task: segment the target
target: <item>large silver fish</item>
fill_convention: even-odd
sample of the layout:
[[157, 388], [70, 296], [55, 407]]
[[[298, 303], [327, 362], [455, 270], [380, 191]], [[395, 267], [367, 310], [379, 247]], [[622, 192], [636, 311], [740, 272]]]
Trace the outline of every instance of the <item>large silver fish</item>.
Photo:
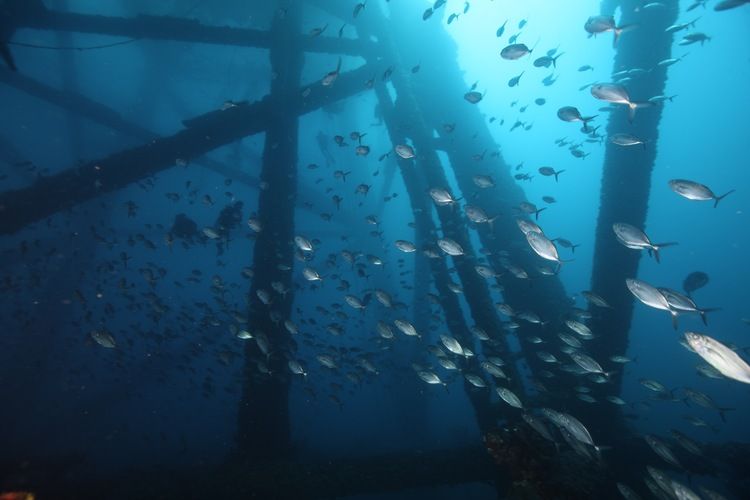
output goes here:
[[626, 285], [633, 295], [646, 305], [653, 308], [668, 311], [672, 315], [673, 327], [677, 328], [676, 318], [677, 314], [671, 307], [668, 301], [659, 289], [643, 281], [635, 279], [626, 279]]
[[708, 336], [694, 332], [686, 332], [685, 335], [686, 340], [692, 349], [707, 362], [721, 373], [727, 377], [741, 382], [750, 384], [750, 365], [741, 358], [733, 351], [728, 347], [720, 342]]
[[721, 200], [736, 190], [733, 189], [720, 196], [716, 196], [711, 189], [704, 185], [693, 181], [682, 179], [674, 179], [667, 182], [669, 187], [677, 194], [689, 200], [696, 201], [703, 201], [714, 200], [714, 208], [716, 208]]
[[600, 83], [592, 85], [590, 91], [593, 97], [597, 99], [602, 100], [609, 103], [627, 105], [629, 110], [629, 120], [632, 121], [638, 108], [648, 107], [654, 104], [650, 102], [638, 102], [632, 101], [626, 88], [621, 85], [613, 83]]
[[659, 243], [653, 243], [643, 231], [627, 223], [615, 223], [612, 227], [617, 239], [625, 246], [629, 248], [638, 250], [647, 249], [650, 255], [652, 251], [657, 262], [660, 262], [659, 251], [662, 247], [677, 245], [677, 242]]
[[611, 31], [614, 35], [614, 40], [613, 44], [616, 44], [620, 36], [624, 33], [636, 27], [635, 25], [628, 25], [616, 26], [616, 24], [613, 16], [599, 15], [589, 17], [584, 26], [585, 31], [591, 36]]

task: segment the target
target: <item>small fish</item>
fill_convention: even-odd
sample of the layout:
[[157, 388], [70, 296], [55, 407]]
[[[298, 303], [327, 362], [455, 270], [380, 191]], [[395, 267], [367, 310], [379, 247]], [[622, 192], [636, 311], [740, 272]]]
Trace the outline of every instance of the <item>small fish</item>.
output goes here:
[[395, 146], [394, 150], [398, 156], [404, 159], [409, 159], [415, 157], [415, 153], [414, 149], [410, 146], [405, 144], [400, 144]]
[[684, 36], [677, 45], [684, 46], [690, 45], [696, 43], [700, 43], [702, 46], [707, 40], [709, 42], [712, 38], [703, 33], [698, 32], [694, 33], [691, 33]]
[[506, 27], [508, 21], [506, 20], [496, 31], [496, 37], [498, 38], [502, 37], [505, 31], [505, 27]]
[[547, 68], [551, 65], [556, 69], [556, 63], [557, 59], [565, 53], [561, 53], [555, 57], [552, 57], [548, 55], [543, 56], [536, 59], [532, 64], [536, 67], [542, 67]]
[[563, 121], [568, 122], [582, 122], [585, 128], [587, 127], [587, 123], [592, 120], [599, 115], [595, 115], [587, 117], [583, 117], [577, 108], [570, 106], [565, 106], [558, 109], [557, 114], [558, 118]]
[[105, 348], [112, 349], [116, 347], [116, 342], [114, 337], [108, 332], [104, 330], [95, 330], [90, 332], [90, 337], [99, 345]]
[[538, 169], [539, 173], [544, 176], [554, 176], [556, 182], [558, 182], [558, 175], [566, 171], [563, 169], [557, 171], [555, 170], [551, 167], [547, 166], [543, 166]]
[[641, 144], [645, 150], [647, 141], [639, 138], [631, 134], [625, 133], [617, 133], [609, 136], [609, 141], [614, 144], [625, 147], [637, 145]]
[[342, 63], [341, 57], [339, 57], [336, 69], [326, 74], [320, 83], [324, 86], [331, 86], [335, 82], [339, 75]]
[[696, 201], [703, 201], [714, 200], [714, 208], [716, 208], [721, 200], [736, 190], [733, 189], [720, 196], [716, 196], [711, 189], [704, 185], [693, 181], [682, 179], [674, 179], [667, 182], [669, 187], [677, 194], [689, 200]]
[[357, 18], [357, 17], [365, 7], [367, 2], [366, 0], [365, 2], [361, 2], [356, 4], [353, 11], [353, 18]]
[[476, 91], [470, 91], [465, 94], [464, 97], [465, 100], [472, 104], [476, 104], [480, 102], [483, 98], [484, 96], [485, 95]]
[[518, 85], [520, 81], [520, 79], [524, 73], [523, 71], [522, 73], [516, 76], [511, 78], [508, 82], [508, 86], [512, 88]]

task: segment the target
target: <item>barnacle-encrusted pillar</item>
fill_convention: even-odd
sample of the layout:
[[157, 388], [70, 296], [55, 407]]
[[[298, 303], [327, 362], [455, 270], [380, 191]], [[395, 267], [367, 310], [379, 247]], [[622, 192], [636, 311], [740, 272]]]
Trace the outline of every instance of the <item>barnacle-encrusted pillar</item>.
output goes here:
[[[628, 133], [648, 141], [647, 147], [623, 147], [607, 142], [600, 194], [600, 206], [596, 230], [591, 289], [605, 298], [613, 308], [595, 310], [590, 326], [600, 336], [588, 346], [591, 355], [606, 366], [611, 356], [626, 354], [634, 300], [625, 283], [626, 278], [636, 278], [642, 253], [625, 248], [617, 241], [612, 230], [613, 223], [622, 222], [643, 228], [646, 220], [652, 173], [656, 156], [663, 104], [637, 110], [634, 120], [629, 121], [627, 108], [621, 107], [610, 113], [606, 132], [609, 137], [617, 133]], [[602, 6], [604, 14], [612, 14], [618, 5], [622, 11], [621, 24], [634, 24], [638, 26], [631, 32], [623, 33], [618, 40], [613, 73], [633, 69], [645, 69], [625, 84], [632, 100], [641, 101], [664, 94], [668, 69], [657, 62], [671, 58], [673, 35], [664, 29], [675, 23], [679, 12], [679, 1], [666, 2], [666, 7], [638, 13], [641, 3], [636, 0], [622, 0], [618, 2], [605, 1]], [[614, 405], [582, 403], [579, 410], [589, 419], [607, 423], [605, 435], [614, 435], [625, 426], [620, 410]], [[597, 384], [595, 398], [604, 401], [605, 395], [619, 393], [622, 375], [621, 369], [612, 375], [608, 384]]]
[[[274, 39], [270, 52], [271, 68], [276, 77], [272, 81], [269, 99], [269, 111], [266, 116], [266, 131], [261, 178], [265, 188], [260, 191], [257, 216], [262, 228], [256, 238], [253, 256], [254, 275], [250, 294], [249, 329], [257, 336], [267, 336], [270, 353], [266, 356], [253, 340], [246, 344], [245, 377], [238, 418], [237, 452], [244, 458], [269, 458], [285, 456], [290, 452], [290, 420], [288, 399], [291, 380], [285, 353], [293, 349], [293, 342], [282, 321], [274, 321], [270, 315], [273, 310], [282, 318], [290, 317], [293, 301], [292, 272], [282, 270], [283, 266], [293, 267], [294, 211], [297, 187], [298, 137], [298, 115], [289, 106], [289, 96], [297, 92], [304, 59], [303, 53], [295, 42], [300, 22], [299, 9], [290, 8], [284, 16], [279, 12], [274, 18], [271, 34]], [[272, 282], [280, 282], [288, 292], [282, 296], [274, 293], [272, 304], [266, 305], [259, 299], [258, 291], [273, 292]], [[273, 376], [259, 370], [258, 361], [264, 362]]]

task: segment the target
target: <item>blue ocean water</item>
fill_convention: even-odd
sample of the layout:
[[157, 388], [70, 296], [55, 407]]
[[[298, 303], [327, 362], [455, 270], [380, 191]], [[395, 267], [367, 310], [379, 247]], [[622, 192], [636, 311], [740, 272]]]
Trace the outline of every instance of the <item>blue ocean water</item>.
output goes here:
[[[630, 436], [644, 447], [633, 465], [645, 479], [650, 464], [693, 489], [707, 486], [730, 498], [741, 498], [743, 481], [725, 463], [747, 455], [748, 388], [741, 381], [701, 376], [695, 367], [706, 362], [679, 343], [687, 330], [709, 335], [748, 360], [747, 248], [750, 244], [745, 143], [750, 75], [750, 6], [717, 11], [718, 2], [569, 2], [490, 0], [432, 2], [393, 0], [299, 2], [52, 0], [42, 3], [61, 17], [46, 18], [27, 3], [5, 1], [0, 33], [18, 70], [2, 65], [0, 151], [4, 325], [0, 348], [0, 466], [0, 491], [32, 491], [42, 498], [82, 498], [81, 493], [117, 498], [113, 488], [150, 471], [230, 470], [240, 454], [249, 468], [270, 463], [314, 464], [487, 447], [494, 431], [537, 435], [520, 417], [549, 407], [579, 417], [603, 450], [584, 444], [614, 497], [618, 480], [645, 496], [650, 490], [613, 466], [620, 441]], [[633, 170], [633, 186], [626, 175], [616, 194], [635, 215], [644, 201], [626, 195], [651, 176], [642, 228], [654, 242], [679, 242], [660, 251], [660, 263], [642, 251], [634, 278], [679, 291], [690, 272], [705, 272], [710, 281], [691, 295], [700, 308], [712, 308], [705, 325], [697, 314], [680, 314], [674, 330], [669, 312], [649, 307], [619, 288], [634, 306], [623, 352], [629, 364], [600, 358], [602, 385], [564, 368], [575, 365], [558, 336], [574, 305], [601, 317], [580, 292], [591, 290], [600, 212], [605, 153], [616, 146], [607, 135], [608, 120], [623, 116], [623, 106], [592, 97], [591, 84], [610, 82], [629, 88], [663, 77], [665, 101], [636, 111], [631, 130], [636, 133], [658, 112], [658, 134], [631, 148], [657, 151], [653, 166], [622, 161], [616, 167]], [[237, 134], [196, 158], [180, 154], [193, 145], [176, 142], [170, 154], [142, 152], [131, 168], [154, 163], [151, 171], [115, 187], [100, 182], [96, 172], [116, 156], [194, 127], [206, 131], [205, 137]], [[402, 493], [350, 488], [301, 496], [371, 498], [491, 498], [502, 494], [484, 471], [465, 481], [412, 482], [404, 469]], [[676, 23], [696, 23], [674, 32], [669, 48], [675, 61], [662, 77], [658, 67], [615, 67], [618, 51], [651, 50], [643, 39], [652, 19], [673, 17]], [[263, 130], [293, 111], [297, 115], [295, 189], [276, 197], [272, 172], [289, 169], [263, 131], [249, 135], [234, 131], [260, 123]], [[547, 237], [571, 240], [575, 253], [556, 242], [560, 265], [535, 254], [521, 233], [502, 233], [520, 217], [517, 196], [546, 209], [528, 218], [543, 227]], [[251, 403], [272, 422], [288, 422], [287, 443], [260, 452], [238, 439], [244, 425], [263, 435], [262, 421], [243, 421], [239, 409]], [[445, 275], [428, 266], [433, 259], [445, 263], [461, 315], [461, 356], [451, 352], [440, 335], [458, 336], [446, 313]], [[460, 262], [493, 266], [499, 277], [481, 281], [489, 306], [468, 292]], [[551, 279], [563, 286], [565, 317], [535, 302], [510, 303], [511, 288], [524, 297], [543, 297]], [[671, 179], [690, 179], [728, 196], [720, 202], [689, 200], [670, 189]], [[593, 390], [595, 407], [614, 407], [603, 395], [621, 397], [625, 427], [612, 427], [577, 398]], [[306, 49], [298, 81], [289, 84], [290, 65], [273, 68], [268, 52], [284, 52], [283, 43]], [[589, 37], [586, 19], [611, 9], [614, 30], [632, 22], [614, 45], [611, 30]], [[563, 462], [575, 452], [552, 418], [545, 419], [557, 442], [538, 455]], [[713, 469], [692, 468], [672, 429], [706, 447], [698, 462]], [[434, 244], [452, 231], [467, 235], [467, 254], [451, 256]], [[562, 106], [575, 106], [591, 120], [592, 136], [556, 116]], [[466, 219], [466, 205], [503, 206], [494, 225]], [[677, 467], [645, 444], [643, 436], [659, 436], [687, 465]], [[488, 310], [502, 327], [483, 341], [469, 331]], [[492, 377], [478, 362], [500, 356], [512, 380]], [[292, 206], [293, 228], [285, 227], [283, 214], [260, 210], [263, 196], [274, 198], [279, 211]], [[542, 325], [496, 311], [495, 303], [540, 315]], [[467, 189], [467, 171], [497, 179], [496, 187]], [[517, 61], [502, 58], [500, 50], [516, 41], [531, 51]], [[508, 406], [494, 389], [512, 385], [525, 409]], [[520, 257], [534, 263], [525, 281], [514, 277], [509, 265]], [[684, 389], [706, 393], [724, 413], [698, 405]], [[294, 89], [263, 108], [250, 108], [287, 83]], [[223, 496], [242, 498], [245, 486], [222, 480]], [[415, 158], [399, 158], [393, 136], [414, 147]], [[442, 207], [427, 189], [446, 189], [455, 200]], [[175, 485], [129, 495], [164, 499]], [[420, 239], [418, 226], [424, 212], [437, 230]], [[586, 345], [608, 345], [610, 330], [602, 327]], [[244, 30], [279, 31], [280, 37], [256, 41]], [[415, 325], [420, 336], [405, 335], [393, 322], [399, 318]], [[533, 62], [545, 54], [560, 55], [553, 67], [538, 67]], [[278, 230], [286, 236], [261, 250], [264, 234]], [[691, 32], [711, 36], [705, 43], [679, 44]], [[327, 91], [321, 82], [341, 61], [340, 74]], [[240, 41], [227, 42], [221, 29], [206, 35], [201, 26], [223, 27]], [[267, 266], [280, 276], [275, 283], [256, 281]], [[441, 171], [447, 184], [432, 186], [427, 168]], [[416, 142], [420, 130], [429, 131], [435, 149]], [[649, 391], [641, 379], [656, 379], [667, 391]], [[543, 165], [562, 171], [558, 181], [539, 172]], [[558, 360], [540, 368], [539, 352], [551, 353]], [[346, 75], [370, 64], [354, 86]], [[174, 224], [180, 213], [195, 223], [185, 229]], [[186, 120], [209, 114], [214, 123], [189, 124]], [[416, 252], [401, 252], [397, 240], [414, 243]], [[483, 94], [475, 105], [463, 96], [470, 90]], [[108, 24], [106, 18], [135, 19], [135, 24]], [[320, 273], [321, 282], [304, 277], [305, 267]], [[259, 389], [279, 383], [276, 399]], [[303, 249], [292, 236], [310, 239], [312, 250]], [[297, 111], [298, 102], [316, 102], [314, 110]], [[475, 387], [466, 375], [478, 375], [486, 387]], [[394, 338], [386, 338], [377, 322], [387, 324]], [[170, 18], [196, 20], [176, 28]], [[502, 477], [506, 466], [488, 457]], [[392, 113], [382, 97], [402, 106]], [[319, 356], [328, 355], [336, 367], [328, 368]], [[285, 25], [297, 34], [284, 42]], [[337, 100], [325, 97], [352, 86]], [[439, 377], [429, 384], [419, 372]]]

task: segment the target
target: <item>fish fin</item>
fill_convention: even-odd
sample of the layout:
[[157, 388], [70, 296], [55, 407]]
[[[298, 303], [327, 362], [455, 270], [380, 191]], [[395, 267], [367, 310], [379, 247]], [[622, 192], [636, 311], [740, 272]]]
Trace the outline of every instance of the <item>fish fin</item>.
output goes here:
[[724, 194], [715, 198], [714, 207], [715, 209], [718, 205], [718, 204], [721, 200], [735, 191], [733, 188], [732, 190], [731, 190]]

